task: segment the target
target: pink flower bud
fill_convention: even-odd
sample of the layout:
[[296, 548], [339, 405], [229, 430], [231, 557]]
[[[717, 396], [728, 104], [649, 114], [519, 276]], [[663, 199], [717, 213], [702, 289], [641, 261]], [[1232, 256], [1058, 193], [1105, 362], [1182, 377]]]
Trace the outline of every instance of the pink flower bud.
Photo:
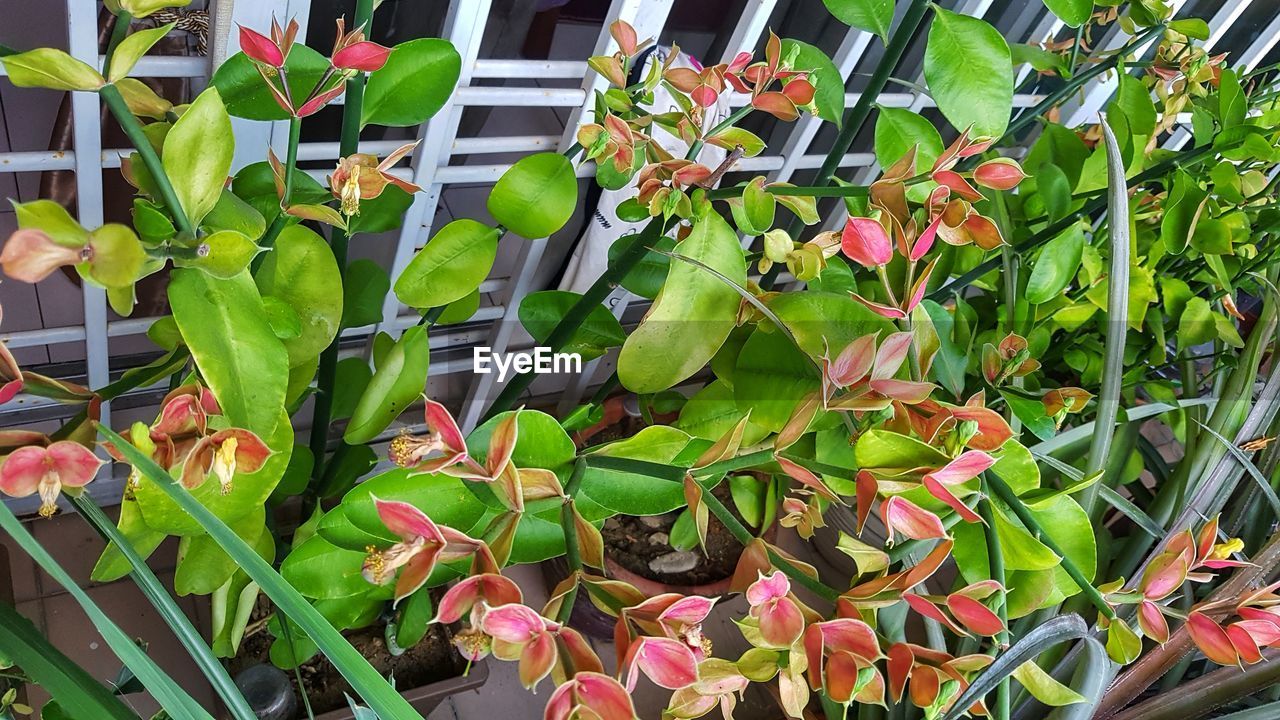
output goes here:
[[0, 254], [0, 264], [7, 275], [16, 280], [33, 284], [46, 278], [59, 267], [77, 264], [85, 259], [86, 248], [71, 248], [54, 242], [51, 237], [39, 229], [25, 228], [17, 231], [9, 238]]
[[1027, 176], [1015, 160], [1007, 158], [998, 158], [983, 163], [976, 168], [973, 173], [973, 179], [978, 185], [988, 188], [1001, 191], [1013, 189]]
[[380, 69], [386, 62], [392, 50], [372, 41], [363, 41], [348, 46], [335, 53], [332, 59], [332, 65], [340, 69], [356, 70], [370, 72]]
[[251, 29], [241, 25], [239, 35], [239, 43], [242, 51], [250, 58], [258, 62], [278, 68], [284, 65], [285, 57], [281, 49], [269, 38]]

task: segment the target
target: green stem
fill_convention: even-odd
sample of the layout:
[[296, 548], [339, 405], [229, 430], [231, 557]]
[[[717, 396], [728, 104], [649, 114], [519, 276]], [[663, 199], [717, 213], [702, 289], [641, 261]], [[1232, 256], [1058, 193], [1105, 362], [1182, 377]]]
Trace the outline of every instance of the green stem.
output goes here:
[[[570, 340], [592, 310], [604, 301], [635, 263], [644, 257], [663, 232], [665, 224], [661, 218], [654, 218], [640, 232], [632, 236], [626, 248], [565, 314], [543, 344], [554, 352], [560, 351]], [[510, 408], [531, 383], [535, 376], [526, 371], [510, 378], [485, 413], [483, 419], [487, 419]], [[629, 241], [625, 237], [618, 242]]]
[[[854, 106], [843, 117], [841, 129], [815, 177], [815, 185], [822, 187], [831, 186], [842, 159], [864, 126], [878, 98], [915, 35], [930, 5], [929, 0], [912, 0], [900, 23], [888, 40], [884, 54]], [[761, 279], [760, 287], [766, 291], [772, 288], [783, 265], [776, 265]], [[804, 226], [803, 221], [797, 216], [786, 230], [789, 236], [798, 237]]]
[[240, 720], [254, 720], [256, 716], [222, 665], [213, 654], [201, 635], [168, 593], [144, 560], [87, 493], [68, 497], [79, 513], [105, 541], [114, 545], [130, 564], [134, 581], [187, 651], [233, 715]]
[[[341, 335], [338, 334], [320, 356], [318, 371], [317, 392], [309, 445], [314, 457], [313, 480], [322, 478], [333, 406], [333, 397]], [[355, 153], [358, 148], [366, 77], [364, 73], [357, 73], [347, 80], [340, 140], [339, 156], [345, 157]], [[349, 242], [349, 233], [344, 230], [335, 229], [331, 236], [330, 243], [340, 275], [345, 273]], [[366, 27], [370, 22], [373, 10], [373, 0], [357, 0], [354, 18], [353, 27]]]
[[114, 55], [119, 45], [127, 35], [133, 18], [129, 12], [120, 9], [116, 15], [112, 30], [104, 56], [102, 71], [104, 77], [108, 75]]
[[1115, 619], [1116, 615], [1099, 592], [1084, 574], [1048, 534], [1043, 529], [1036, 518], [1027, 508], [1008, 485], [996, 473], [985, 473], [988, 487], [994, 494], [998, 498], [1013, 511], [1026, 528], [1032, 534], [1061, 559], [1061, 564], [1063, 568], [1098, 611], [1108, 619]]
[[[732, 113], [729, 117], [714, 126], [704, 134], [703, 138], [711, 137], [732, 126], [751, 112], [754, 108], [750, 103]], [[704, 140], [700, 138], [696, 140], [692, 143], [686, 156], [686, 159], [695, 161], [704, 144]]]
[[[291, 199], [294, 183], [294, 176], [296, 172], [298, 148], [300, 141], [301, 118], [294, 116], [289, 119], [289, 132], [283, 194], [280, 204], [280, 210], [257, 244], [264, 249], [271, 249], [279, 235], [288, 224], [290, 216], [284, 211], [291, 205]], [[261, 254], [254, 259], [254, 270], [258, 267], [265, 258], [265, 254]]]
[[140, 123], [130, 111], [123, 97], [114, 85], [108, 84], [99, 89], [99, 94], [135, 148], [156, 184], [161, 196], [161, 200], [172, 216], [178, 229], [183, 232], [190, 234], [194, 232], [194, 227], [177, 199], [176, 193], [165, 171], [160, 159], [146, 136]]
[[[977, 509], [984, 522], [984, 531], [987, 543], [987, 553], [989, 560], [989, 577], [1000, 583], [1003, 588], [1006, 577], [1000, 539], [994, 524], [994, 516], [989, 500], [978, 503]], [[1011, 690], [1008, 677], [1004, 677], [998, 685], [996, 703], [993, 710], [995, 720], [1009, 720], [1011, 708]], [[992, 647], [992, 654], [997, 656], [1000, 647], [1007, 646], [1009, 639], [1007, 601], [1007, 590], [1003, 590], [996, 611], [998, 616], [1005, 627], [996, 637], [999, 647]]]
[[[560, 521], [564, 535], [567, 561], [571, 576], [576, 575], [583, 567], [578, 542], [573, 503], [586, 471], [587, 465], [585, 459], [580, 457], [575, 463], [574, 469], [569, 481], [565, 487], [565, 500], [562, 506]], [[562, 600], [556, 620], [561, 623], [568, 623], [578, 594], [578, 586], [576, 582]]]

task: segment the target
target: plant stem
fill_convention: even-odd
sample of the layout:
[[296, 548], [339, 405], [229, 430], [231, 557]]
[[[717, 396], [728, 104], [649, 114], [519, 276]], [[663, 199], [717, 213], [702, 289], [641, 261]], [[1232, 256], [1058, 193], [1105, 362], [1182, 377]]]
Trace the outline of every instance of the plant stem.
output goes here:
[[[283, 194], [280, 204], [280, 210], [257, 244], [264, 249], [271, 249], [279, 235], [288, 224], [290, 216], [284, 211], [290, 206], [296, 168], [298, 148], [300, 141], [301, 118], [294, 116], [289, 119], [289, 132]], [[265, 254], [261, 254], [254, 261], [255, 271], [265, 258]]]
[[[562, 506], [560, 521], [564, 534], [567, 561], [571, 575], [575, 575], [582, 570], [583, 566], [579, 549], [573, 504], [575, 496], [580, 486], [587, 467], [585, 459], [580, 457], [575, 463], [574, 469], [569, 481], [565, 487], [565, 500]], [[576, 582], [562, 599], [557, 618], [557, 622], [568, 623], [578, 594], [578, 585]]]
[[[995, 529], [993, 512], [989, 500], [978, 503], [977, 510], [984, 522], [984, 531], [987, 543], [987, 553], [989, 561], [989, 576], [1003, 587], [1006, 581], [1004, 563], [999, 536]], [[995, 720], [1009, 720], [1011, 708], [1011, 690], [1008, 677], [1004, 677], [998, 686], [996, 701], [993, 711]], [[1001, 596], [996, 611], [999, 618], [1006, 627], [995, 637], [1000, 647], [1007, 646], [1009, 639], [1008, 624], [1007, 589], [1001, 591]], [[996, 655], [1000, 650], [993, 646], [991, 654]]]
[[112, 30], [104, 56], [101, 74], [106, 77], [109, 73], [111, 63], [118, 47], [128, 33], [133, 17], [129, 12], [121, 10], [116, 14]]
[[165, 171], [162, 163], [144, 132], [141, 125], [128, 108], [126, 103], [119, 91], [114, 85], [108, 84], [99, 89], [99, 95], [132, 143], [158, 187], [162, 201], [173, 217], [176, 225], [180, 231], [190, 234], [194, 232], [194, 227], [177, 199], [176, 193]]
[[179, 640], [237, 720], [254, 720], [256, 716], [222, 665], [213, 654], [201, 635], [171, 597], [143, 559], [86, 492], [78, 496], [67, 496], [80, 514], [106, 542], [114, 544], [131, 566], [133, 580]]
[[[703, 135], [704, 138], [711, 137], [724, 130], [732, 126], [751, 112], [755, 108], [750, 104], [747, 105], [735, 111], [724, 120], [714, 126]], [[698, 155], [704, 145], [704, 139], [698, 139], [692, 143], [686, 156], [686, 159], [696, 161]]]
[[[309, 445], [314, 457], [312, 480], [319, 480], [323, 475], [333, 404], [333, 396], [341, 335], [338, 334], [320, 356], [316, 396]], [[341, 130], [339, 156], [345, 157], [355, 153], [358, 148], [366, 77], [364, 73], [357, 73], [347, 80]], [[340, 275], [345, 275], [350, 234], [345, 230], [334, 229], [330, 239], [330, 243]], [[369, 25], [373, 10], [373, 0], [357, 0], [354, 18], [353, 27], [362, 28]]]
[[[885, 52], [855, 104], [843, 117], [841, 129], [815, 177], [815, 186], [824, 187], [831, 186], [842, 159], [864, 126], [879, 95], [887, 84], [893, 71], [900, 61], [922, 21], [931, 3], [927, 0], [912, 0], [901, 21], [887, 42]], [[760, 279], [760, 287], [766, 291], [772, 288], [783, 266], [776, 265]], [[788, 236], [798, 237], [804, 226], [803, 221], [797, 216], [787, 228]]]
[[1100, 613], [1108, 619], [1115, 619], [1116, 615], [1099, 592], [1084, 574], [1048, 534], [1044, 530], [1035, 517], [1005, 482], [994, 472], [985, 474], [988, 487], [994, 494], [1013, 511], [1026, 528], [1030, 532], [1052, 552], [1059, 557], [1063, 568]]
[[[569, 342], [580, 325], [585, 321], [591, 310], [598, 306], [613, 290], [634, 264], [646, 255], [665, 229], [665, 222], [660, 218], [654, 218], [637, 234], [632, 237], [629, 246], [618, 256], [565, 314], [543, 344], [554, 352], [558, 352]], [[535, 376], [529, 372], [517, 374], [508, 380], [502, 391], [485, 412], [481, 422], [512, 407], [518, 398], [531, 383]]]

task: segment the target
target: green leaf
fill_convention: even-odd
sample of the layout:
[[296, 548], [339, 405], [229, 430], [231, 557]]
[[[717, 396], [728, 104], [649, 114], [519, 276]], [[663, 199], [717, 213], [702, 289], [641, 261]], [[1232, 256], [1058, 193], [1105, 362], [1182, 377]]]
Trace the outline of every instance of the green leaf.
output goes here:
[[[363, 551], [367, 545], [393, 541], [396, 537], [383, 525], [372, 498], [410, 503], [429, 515], [436, 522], [468, 533], [486, 514], [486, 507], [466, 485], [466, 481], [439, 474], [415, 474], [406, 469], [397, 468], [366, 480], [347, 492], [340, 503], [341, 515], [327, 514], [320, 524], [319, 534], [335, 544], [351, 550]], [[352, 543], [341, 542], [344, 538]]]
[[1124, 621], [1120, 619], [1112, 620], [1107, 632], [1106, 649], [1109, 657], [1118, 664], [1126, 665], [1136, 660], [1142, 652], [1142, 641]]
[[1012, 672], [1012, 677], [1025, 687], [1030, 694], [1042, 703], [1050, 706], [1057, 707], [1086, 702], [1085, 698], [1075, 691], [1059, 682], [1041, 668], [1033, 661], [1026, 661]]
[[480, 302], [480, 293], [478, 288], [466, 296], [447, 305], [445, 309], [438, 317], [435, 324], [439, 326], [443, 326], [461, 323], [467, 321], [478, 311]]
[[[211, 716], [169, 675], [159, 668], [156, 664], [131, 637], [115, 624], [93, 600], [22, 525], [7, 507], [0, 504], [0, 526], [35, 562], [41, 568], [68, 592], [85, 613], [93, 626], [103, 638], [111, 650], [140, 681], [170, 715], [195, 720], [212, 720]], [[0, 631], [0, 637], [10, 634], [22, 634], [21, 623], [6, 623]], [[31, 647], [29, 635], [25, 640], [19, 639], [13, 644], [23, 643]], [[87, 690], [86, 684], [78, 683], [83, 690]], [[100, 699], [89, 695], [90, 702]], [[120, 445], [125, 443], [116, 436]], [[114, 713], [114, 708], [107, 708]]]
[[400, 602], [395, 637], [396, 644], [405, 649], [411, 648], [421, 641], [430, 628], [430, 620], [435, 616], [435, 606], [429, 590], [422, 588]]
[[523, 237], [531, 239], [546, 238], [564, 226], [572, 215], [577, 202], [578, 185], [572, 163], [560, 153], [538, 153], [522, 158], [506, 171], [491, 190], [487, 203], [490, 214], [502, 225]]
[[[622, 385], [633, 392], [652, 393], [669, 388], [693, 375], [711, 359], [733, 329], [740, 301], [736, 291], [705, 270], [688, 263], [678, 262], [671, 265], [663, 291], [641, 324], [626, 340], [619, 356], [618, 373]], [[675, 252], [710, 266], [740, 286], [746, 282], [745, 261], [736, 234], [718, 214], [711, 212], [694, 222], [691, 234], [677, 245]]]
[[365, 360], [359, 357], [341, 359], [337, 364], [337, 371], [332, 409], [332, 418], [336, 420], [350, 417], [373, 376], [373, 372]]
[[823, 292], [782, 293], [769, 301], [768, 306], [793, 334], [801, 348], [813, 358], [820, 358], [827, 351], [827, 347], [842, 349], [855, 339], [878, 332], [886, 333], [894, 331], [894, 325], [859, 302], [850, 302], [847, 294]]
[[924, 63], [924, 73], [929, 89], [941, 112], [954, 127], [961, 130], [972, 127], [973, 136], [1000, 137], [1007, 127], [1012, 106], [1013, 74], [1009, 48], [1000, 32], [982, 19], [957, 14], [941, 8], [935, 8], [935, 15], [930, 29]]
[[[301, 320], [296, 311], [288, 303], [273, 297], [268, 296], [263, 298], [263, 305], [267, 318], [276, 337], [285, 340], [296, 338], [300, 336], [302, 332]], [[296, 379], [291, 368], [290, 376], [291, 382]]]
[[[646, 252], [626, 273], [620, 282], [624, 289], [649, 299], [655, 299], [661, 290], [670, 268], [671, 258], [663, 253], [673, 251], [677, 240], [664, 234], [651, 244], [652, 249]], [[615, 263], [619, 255], [629, 248], [630, 244], [637, 241], [638, 234], [631, 234], [620, 237], [611, 244], [608, 251], [609, 264]]]
[[1062, 77], [1070, 77], [1070, 71], [1067, 59], [1062, 55], [1034, 45], [1016, 43], [1010, 46], [1012, 64], [1016, 67], [1028, 63], [1036, 72], [1053, 72]]
[[1117, 92], [1112, 104], [1112, 108], [1117, 108], [1123, 112], [1128, 123], [1129, 132], [1136, 137], [1149, 138], [1154, 131], [1157, 120], [1157, 112], [1152, 100], [1150, 92], [1141, 80], [1126, 73], [1120, 73]]
[[1088, 21], [1092, 13], [1094, 4], [1093, 0], [1044, 0], [1045, 6], [1067, 25], [1073, 28], [1079, 27]]
[[425, 309], [446, 305], [465, 297], [477, 289], [488, 275], [495, 261], [500, 231], [496, 228], [466, 218], [453, 221], [438, 231], [422, 250], [415, 255], [395, 283], [395, 294], [407, 306]]
[[792, 68], [809, 71], [808, 80], [814, 85], [815, 93], [813, 102], [817, 117], [840, 127], [844, 111], [845, 89], [844, 79], [839, 70], [825, 53], [817, 47], [798, 40], [782, 39], [782, 56], [790, 58]]
[[[7, 603], [0, 603], [0, 653], [6, 661], [22, 669], [36, 683], [62, 705], [75, 708], [82, 714], [105, 720], [137, 720], [137, 715], [132, 712], [103, 685], [49, 642], [33, 624]], [[42, 716], [53, 720], [46, 705]]]
[[458, 80], [462, 60], [450, 42], [436, 38], [422, 38], [400, 43], [393, 48], [384, 66], [369, 75], [364, 95], [360, 126], [372, 124], [399, 127], [413, 126], [424, 122], [438, 112], [451, 95]]
[[360, 212], [351, 218], [349, 228], [352, 235], [359, 233], [376, 233], [390, 231], [400, 227], [402, 218], [414, 200], [414, 195], [389, 184], [376, 198], [360, 201]]
[[267, 255], [254, 277], [261, 295], [275, 297], [292, 306], [302, 321], [302, 334], [284, 342], [290, 367], [297, 366], [317, 355], [331, 343], [338, 333], [343, 311], [343, 291], [342, 278], [332, 251], [322, 237], [306, 227], [296, 225], [284, 229], [277, 239], [275, 249]]
[[229, 174], [234, 153], [235, 140], [229, 116], [216, 87], [203, 91], [173, 126], [164, 140], [163, 167], [174, 188], [179, 203], [193, 225], [198, 225], [217, 202]]
[[[580, 492], [598, 504], [614, 512], [638, 515], [654, 515], [664, 513], [686, 505], [682, 484], [647, 475], [595, 468], [589, 464], [584, 475]], [[606, 445], [591, 452], [601, 455], [670, 464], [688, 447], [692, 439], [688, 433], [669, 426], [657, 425], [644, 428], [633, 437]]]
[[1186, 301], [1186, 305], [1178, 320], [1177, 333], [1179, 349], [1185, 351], [1195, 346], [1208, 342], [1216, 337], [1215, 325], [1213, 321], [1213, 311], [1208, 301], [1200, 297], [1192, 297]]
[[886, 471], [908, 471], [922, 467], [941, 467], [950, 460], [943, 453], [927, 444], [912, 437], [883, 429], [874, 428], [862, 434], [856, 442], [855, 450], [858, 467]]
[[1234, 69], [1223, 69], [1221, 73], [1218, 97], [1218, 119], [1224, 130], [1241, 125], [1245, 122], [1248, 110], [1248, 102], [1238, 76]]
[[894, 0], [823, 0], [829, 12], [844, 24], [875, 34], [887, 41], [894, 14]]
[[[735, 426], [747, 414], [735, 403], [733, 387], [722, 380], [717, 380], [708, 384], [691, 398], [682, 408], [675, 426], [695, 437], [713, 441], [717, 440]], [[743, 445], [748, 446], [758, 442], [768, 435], [768, 431], [748, 421], [743, 438]]]
[[1042, 248], [1033, 267], [1026, 286], [1025, 296], [1028, 302], [1035, 304], [1045, 303], [1059, 296], [1079, 270], [1085, 243], [1083, 228], [1077, 223], [1053, 238]]
[[384, 430], [412, 403], [418, 398], [426, 384], [430, 353], [426, 330], [419, 325], [407, 330], [389, 351], [378, 367], [354, 411], [344, 434], [344, 440], [352, 446], [367, 443]]
[[73, 219], [62, 205], [51, 200], [37, 200], [25, 203], [12, 202], [19, 228], [33, 228], [41, 230], [60, 246], [79, 249], [85, 246], [89, 237], [89, 232]]
[[[521, 411], [517, 420], [517, 441], [511, 459], [519, 467], [554, 469], [565, 465], [572, 461], [576, 453], [573, 442], [555, 418], [541, 411], [527, 409]], [[511, 415], [513, 411], [507, 411], [494, 416], [474, 430], [467, 438], [469, 454], [479, 462], [485, 462], [492, 432], [500, 422]]]
[[1203, 41], [1208, 40], [1210, 36], [1210, 29], [1207, 22], [1198, 18], [1185, 18], [1169, 22], [1169, 29], [1195, 39]]
[[1025, 170], [1038, 176], [1038, 168], [1046, 164], [1057, 166], [1065, 174], [1072, 188], [1080, 184], [1082, 172], [1090, 151], [1083, 141], [1074, 131], [1056, 123], [1044, 123], [1041, 135], [1032, 146], [1023, 164]]
[[154, 45], [174, 28], [177, 23], [170, 23], [153, 28], [136, 31], [124, 38], [117, 46], [111, 61], [108, 74], [108, 81], [113, 83], [127, 76], [136, 64]]
[[[280, 611], [316, 642], [325, 655], [370, 707], [382, 717], [417, 719], [421, 717], [344, 637], [264, 560], [229, 528], [197, 502], [157, 465], [121, 437], [105, 427], [99, 425], [99, 432], [122, 452], [128, 462], [138, 468], [143, 475], [165, 491], [177, 503], [218, 543], [263, 590]], [[207, 716], [201, 711], [191, 715], [198, 718]]]
[[[280, 213], [279, 201], [276, 191], [271, 167], [266, 161], [247, 165], [238, 172], [232, 182], [232, 191], [262, 215], [265, 221], [274, 220]], [[327, 202], [332, 199], [332, 194], [304, 171], [295, 170], [293, 174], [293, 186], [290, 200], [297, 204], [315, 204]], [[212, 217], [218, 214], [218, 207], [215, 208], [206, 219], [206, 223], [213, 223]], [[260, 237], [260, 233], [245, 233], [253, 237]], [[286, 216], [290, 223], [297, 221], [293, 218]]]
[[[118, 530], [122, 537], [126, 538], [135, 552], [144, 559], [150, 556], [166, 537], [164, 533], [153, 530], [144, 523], [137, 499], [126, 497], [119, 506]], [[132, 568], [128, 559], [115, 543], [110, 543], [103, 551], [89, 576], [92, 581], [100, 583], [112, 582], [128, 575]]]
[[[238, 52], [225, 60], [214, 73], [211, 83], [222, 95], [229, 113], [238, 117], [254, 120], [286, 120], [289, 114], [277, 104], [251, 59], [242, 52]], [[286, 61], [286, 68], [291, 97], [296, 98], [305, 98], [330, 67], [329, 59], [299, 41], [292, 48]]]
[[[286, 412], [276, 404], [277, 422], [275, 429], [269, 434], [260, 434], [261, 438], [273, 452], [261, 469], [254, 473], [238, 473], [233, 477], [232, 492], [223, 493], [217, 480], [209, 479], [195, 489], [185, 492], [222, 522], [234, 523], [247, 515], [260, 510], [275, 489], [289, 463], [294, 445], [294, 434]], [[157, 531], [172, 535], [188, 536], [201, 534], [203, 530], [198, 522], [173, 501], [157, 484], [144, 479], [134, 491], [146, 525]], [[181, 472], [179, 467], [174, 469], [175, 474]]]
[[206, 237], [200, 242], [208, 248], [205, 255], [192, 259], [175, 259], [174, 263], [178, 266], [199, 268], [215, 278], [225, 279], [233, 277], [247, 268], [252, 260], [261, 250], [249, 237], [235, 230], [222, 230]]
[[305, 596], [318, 599], [337, 599], [366, 593], [374, 587], [361, 575], [361, 567], [365, 558], [365, 553], [343, 549], [332, 544], [319, 535], [315, 535], [290, 551], [281, 565], [281, 575], [299, 592]]
[[[207, 534], [186, 536], [180, 541], [174, 579], [174, 592], [180, 596], [191, 595], [209, 595], [228, 582], [238, 567], [233, 559]], [[256, 510], [229, 525], [246, 542], [255, 546], [266, 529], [261, 505]]]
[[808, 357], [796, 347], [786, 335], [775, 328], [757, 328], [738, 352], [734, 373], [734, 398], [739, 408], [745, 412], [749, 411], [753, 423], [772, 432], [780, 431], [790, 418], [795, 408], [804, 397], [819, 388], [819, 379], [816, 369]]
[[17, 87], [33, 87], [69, 91], [97, 91], [104, 83], [102, 76], [90, 66], [61, 50], [50, 48], [39, 48], [29, 51], [0, 57], [0, 64], [4, 65], [9, 81]]
[[[253, 205], [237, 196], [232, 190], [224, 189], [221, 193], [218, 201], [205, 217], [202, 223], [205, 229], [213, 233], [226, 230], [235, 231], [252, 239], [260, 238], [266, 230], [266, 221], [262, 214]], [[275, 201], [274, 184], [270, 189], [271, 198]]]
[[889, 167], [907, 154], [914, 146], [917, 150], [916, 163], [919, 168], [930, 168], [943, 150], [943, 142], [939, 133], [932, 123], [921, 115], [906, 109], [878, 106], [878, 116], [875, 128], [874, 144], [877, 161], [882, 167]]
[[[609, 348], [620, 346], [627, 337], [616, 317], [602, 305], [596, 305], [560, 351], [579, 354], [583, 360], [589, 361], [605, 354]], [[527, 294], [520, 304], [518, 314], [521, 323], [539, 345], [543, 344], [565, 315], [578, 301], [580, 294], [566, 291], [549, 290]]]
[[934, 326], [939, 338], [939, 350], [935, 356], [931, 370], [935, 379], [957, 399], [961, 398], [965, 385], [965, 376], [968, 364], [968, 356], [964, 349], [957, 346], [955, 339], [956, 319], [946, 308], [931, 300], [926, 299], [921, 304]]
[[274, 335], [266, 318], [259, 292], [246, 272], [226, 280], [216, 280], [196, 269], [179, 269], [172, 273], [168, 294], [174, 317], [205, 381], [214, 392], [231, 425], [250, 430], [265, 438], [275, 430], [283, 403], [288, 370], [288, 357], [280, 340]]
[[81, 266], [85, 271], [85, 275], [94, 282], [106, 288], [113, 289], [128, 288], [138, 279], [147, 260], [146, 251], [133, 230], [124, 225], [111, 223], [102, 226], [90, 233], [89, 245], [92, 250], [92, 258]]

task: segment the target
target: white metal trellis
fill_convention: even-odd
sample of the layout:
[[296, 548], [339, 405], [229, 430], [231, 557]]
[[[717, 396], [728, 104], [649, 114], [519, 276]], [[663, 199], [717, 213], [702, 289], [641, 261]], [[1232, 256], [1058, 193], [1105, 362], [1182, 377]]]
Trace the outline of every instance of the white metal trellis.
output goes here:
[[[470, 85], [472, 79], [561, 79], [588, 76], [585, 60], [532, 60], [478, 57], [480, 40], [490, 9], [489, 0], [451, 0], [444, 35], [456, 44], [464, 59], [461, 85], [438, 115], [420, 130], [423, 143], [408, 167], [397, 171], [430, 188], [413, 203], [397, 241], [391, 269], [394, 276], [427, 238], [442, 187], [453, 184], [495, 182], [509, 164], [450, 166], [451, 156], [533, 152], [566, 147], [601, 80], [592, 72], [580, 88], [479, 87]], [[118, 168], [124, 149], [103, 148], [97, 122], [99, 103], [92, 93], [73, 93], [74, 149], [68, 152], [24, 151], [0, 153], [0, 172], [75, 170], [81, 222], [92, 227], [102, 223], [102, 168]], [[100, 386], [109, 380], [110, 339], [143, 334], [155, 318], [131, 318], [107, 323], [105, 296], [99, 289], [84, 288], [85, 324], [0, 334], [12, 348], [84, 342], [88, 383]], [[505, 295], [505, 303], [480, 309], [474, 321], [499, 323], [487, 332], [468, 329], [436, 333], [432, 347], [457, 347], [483, 339], [502, 351], [512, 342], [516, 307], [529, 290], [546, 241], [523, 241], [513, 277], [488, 279], [481, 291]], [[522, 135], [475, 138], [456, 138], [458, 115], [465, 106], [575, 108], [562, 135]], [[799, 170], [818, 167], [824, 158], [810, 149], [820, 124], [808, 118], [794, 125], [777, 153], [742, 160], [736, 170], [768, 173], [773, 179], [786, 180]], [[98, 65], [96, 0], [67, 0], [69, 51], [80, 60]], [[641, 36], [658, 36], [673, 0], [614, 0], [609, 19], [625, 16], [641, 28]], [[263, 26], [274, 15], [308, 21], [310, 0], [267, 0], [236, 5], [234, 20], [252, 26]], [[284, 133], [278, 124], [237, 122], [237, 166], [260, 160], [266, 144], [278, 145]], [[203, 78], [211, 73], [205, 57], [150, 57], [140, 60], [135, 73], [141, 76]], [[775, 0], [749, 0], [729, 42], [730, 53], [753, 47], [767, 24]], [[1044, 9], [1028, 2], [1012, 26], [1013, 33], [1041, 41], [1059, 35], [1064, 25]], [[396, 333], [419, 320], [389, 297], [380, 324], [344, 330], [344, 337], [366, 337], [378, 329]], [[1224, 0], [1209, 21], [1211, 36], [1207, 46], [1213, 47], [1251, 7], [1253, 0]], [[1280, 41], [1280, 17], [1274, 17], [1254, 42], [1232, 60], [1252, 70]], [[833, 59], [847, 79], [874, 40], [857, 30], [848, 32]], [[1110, 98], [1115, 82], [1093, 84], [1069, 120], [1086, 121]], [[464, 416], [474, 424], [491, 390], [491, 376], [481, 376], [472, 387]], [[878, 99], [882, 105], [920, 109], [932, 105], [927, 97], [915, 92], [887, 92]], [[304, 143], [298, 157], [308, 160], [336, 160], [337, 143]], [[868, 152], [850, 152], [839, 165], [874, 172], [874, 156]], [[948, 4], [971, 14], [986, 13], [992, 0], [962, 0]], [[433, 364], [433, 374], [470, 371], [468, 361], [456, 360]], [[1103, 38], [1102, 47], [1117, 48], [1125, 37], [1114, 28]], [[14, 406], [19, 412], [48, 403], [22, 395]], [[399, 143], [377, 141], [361, 148], [382, 155]], [[1019, 93], [1014, 104], [1027, 108], [1040, 98]], [[603, 28], [597, 53], [604, 52], [610, 38]], [[846, 93], [846, 107], [857, 101], [858, 93]], [[839, 212], [831, 220], [833, 227], [844, 221]], [[591, 167], [580, 168], [579, 176], [590, 176]], [[1176, 133], [1170, 146], [1186, 141]], [[1174, 0], [1173, 7], [1181, 8], [1186, 0]], [[577, 398], [584, 385], [572, 388]]]

